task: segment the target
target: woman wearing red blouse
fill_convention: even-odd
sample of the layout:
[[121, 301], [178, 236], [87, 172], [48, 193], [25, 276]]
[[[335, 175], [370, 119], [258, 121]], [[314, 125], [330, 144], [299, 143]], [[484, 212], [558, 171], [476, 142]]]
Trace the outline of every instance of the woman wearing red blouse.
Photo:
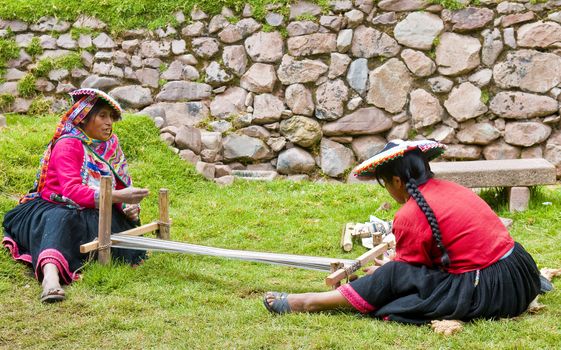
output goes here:
[[[100, 180], [102, 176], [112, 176], [114, 188], [112, 194], [114, 206], [112, 221], [112, 232], [120, 232], [135, 227], [138, 222], [139, 208], [138, 203], [148, 194], [148, 190], [132, 187], [132, 181], [128, 173], [126, 160], [113, 131], [113, 123], [121, 118], [121, 108], [117, 102], [104, 92], [94, 89], [78, 89], [70, 94], [75, 103], [62, 118], [41, 160], [41, 165], [34, 188], [20, 200], [20, 204], [6, 214], [3, 221], [4, 233], [3, 244], [11, 251], [13, 258], [33, 265], [37, 280], [42, 281], [43, 290], [40, 300], [47, 302], [64, 300], [65, 294], [60, 281], [67, 284], [77, 279], [79, 270], [89, 255], [79, 253], [79, 245], [95, 240], [97, 236], [99, 214], [98, 209]], [[140, 263], [146, 254], [141, 251], [113, 249], [113, 257], [134, 264]]]
[[395, 140], [388, 143], [381, 152], [354, 169], [355, 177], [376, 178], [397, 202], [403, 205], [394, 216], [393, 231], [396, 238], [396, 255], [393, 261], [370, 269], [365, 276], [340, 287], [335, 292], [292, 294], [269, 292], [264, 296], [264, 303], [268, 310], [275, 313], [296, 312], [311, 312], [332, 309], [347, 308], [385, 319], [408, 323], [424, 323], [434, 320], [469, 320], [479, 318], [496, 318], [517, 316], [526, 310], [529, 304], [540, 293], [540, 274], [534, 261], [521, 245], [514, 241], [498, 217], [486, 203], [470, 190], [452, 182], [434, 179], [428, 161], [443, 153], [445, 146], [433, 141], [407, 141]]

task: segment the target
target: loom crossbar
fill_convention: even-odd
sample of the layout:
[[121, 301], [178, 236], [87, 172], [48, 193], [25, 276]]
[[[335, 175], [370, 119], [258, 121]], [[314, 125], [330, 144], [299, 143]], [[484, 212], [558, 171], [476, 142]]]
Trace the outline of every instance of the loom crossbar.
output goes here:
[[356, 271], [388, 250], [389, 246], [387, 243], [382, 243], [358, 257], [349, 268], [347, 267], [340, 268], [334, 272], [329, 275], [325, 280], [326, 284], [330, 286], [334, 286], [335, 285], [345, 278], [349, 277], [349, 275]]
[[[119, 235], [123, 235], [140, 236], [145, 234], [151, 232], [158, 230], [160, 223], [159, 221], [155, 221], [126, 231], [120, 232]], [[98, 249], [100, 241], [96, 240], [91, 242], [84, 244], [80, 246], [80, 253], [87, 253]]]

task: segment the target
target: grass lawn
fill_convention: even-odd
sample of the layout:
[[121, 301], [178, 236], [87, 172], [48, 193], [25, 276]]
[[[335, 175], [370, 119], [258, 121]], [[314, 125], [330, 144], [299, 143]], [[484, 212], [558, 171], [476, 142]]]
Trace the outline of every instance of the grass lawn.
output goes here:
[[[0, 19], [18, 19], [32, 23], [37, 22], [42, 16], [52, 16], [65, 20], [73, 22], [82, 14], [93, 16], [105, 22], [113, 33], [118, 33], [128, 29], [143, 28], [153, 29], [164, 27], [168, 24], [176, 25], [177, 21], [174, 15], [177, 11], [182, 11], [189, 22], [192, 8], [197, 8], [212, 16], [220, 13], [223, 7], [233, 10], [235, 16], [229, 20], [234, 22], [239, 19], [246, 4], [250, 5], [253, 11], [253, 17], [263, 22], [270, 7], [272, 12], [282, 14], [288, 22], [290, 10], [290, 5], [296, 0], [160, 0], [156, 2], [151, 0], [15, 0], [0, 0]], [[465, 7], [469, 2], [454, 0], [429, 0], [430, 3], [439, 4], [448, 9], [456, 10]], [[322, 13], [328, 13], [330, 9], [330, 0], [305, 0], [308, 2], [317, 4], [322, 9]], [[302, 15], [300, 19], [309, 19], [310, 16]]]
[[[63, 20], [74, 21], [82, 14], [93, 16], [105, 22], [113, 32], [119, 32], [127, 29], [142, 28], [154, 29], [177, 23], [174, 15], [176, 11], [183, 11], [186, 19], [190, 21], [190, 12], [195, 7], [202, 10], [210, 16], [220, 13], [224, 5], [234, 11], [236, 15], [241, 17], [245, 4], [251, 5], [254, 17], [261, 20], [267, 14], [267, 6], [273, 4], [279, 7], [274, 12], [284, 14], [288, 20], [291, 0], [160, 0], [156, 3], [151, 0], [46, 0], [0, 0], [0, 18], [9, 19], [18, 19], [31, 22], [36, 22], [43, 16], [55, 16]], [[309, 2], [316, 3], [326, 11], [329, 7], [329, 0], [310, 0]]]
[[[39, 303], [40, 286], [24, 265], [13, 262], [5, 250], [0, 251], [0, 348], [68, 349], [85, 348], [111, 348], [134, 349], [154, 348], [219, 349], [373, 349], [489, 349], [557, 349], [561, 343], [561, 279], [554, 280], [556, 289], [540, 300], [547, 307], [536, 315], [524, 315], [516, 319], [468, 323], [460, 334], [448, 337], [434, 334], [428, 326], [412, 326], [390, 323], [343, 312], [273, 316], [266, 311], [261, 302], [262, 294], [268, 290], [303, 292], [328, 290], [323, 281], [325, 273], [217, 258], [163, 253], [155, 253], [141, 266], [135, 269], [121, 265], [103, 267], [94, 262], [87, 265], [82, 280], [66, 288], [68, 300], [53, 306]], [[390, 212], [375, 212], [382, 202], [392, 201], [382, 188], [372, 186], [301, 183], [278, 181], [269, 183], [236, 181], [232, 187], [221, 188], [197, 175], [192, 167], [181, 160], [159, 141], [158, 132], [150, 120], [140, 117], [128, 117], [116, 126], [136, 185], [149, 188], [153, 193], [143, 203], [142, 219], [147, 222], [157, 218], [157, 190], [162, 187], [170, 188], [172, 226], [172, 239], [227, 248], [350, 258], [360, 255], [365, 250], [357, 248], [347, 255], [338, 248], [340, 230], [346, 221], [365, 222], [371, 213], [389, 220], [398, 206], [394, 203]], [[31, 187], [42, 149], [51, 136], [58, 117], [32, 117], [8, 115], [8, 128], [0, 131], [0, 218], [17, 203], [17, 198]], [[561, 260], [560, 188], [540, 189], [528, 212], [514, 214], [498, 209], [500, 216], [514, 218], [511, 234], [531, 252], [540, 267], [559, 267]]]

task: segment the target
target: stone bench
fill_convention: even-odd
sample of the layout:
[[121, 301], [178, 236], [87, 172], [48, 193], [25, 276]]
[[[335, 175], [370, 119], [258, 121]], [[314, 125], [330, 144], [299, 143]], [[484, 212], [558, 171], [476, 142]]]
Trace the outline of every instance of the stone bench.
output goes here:
[[[439, 162], [433, 162], [430, 164], [436, 178], [450, 180], [470, 188], [501, 187], [507, 188], [507, 192], [510, 211], [522, 211], [527, 209], [530, 196], [529, 186], [556, 184], [556, 171], [555, 166], [546, 160], [540, 158], [530, 159], [487, 160], [475, 161]], [[356, 177], [353, 182], [357, 182]]]
[[541, 158], [530, 159], [487, 160], [477, 161], [439, 162], [431, 162], [431, 169], [435, 173], [435, 177], [453, 181], [469, 188], [502, 187], [507, 188], [507, 192], [510, 211], [522, 211], [527, 209], [530, 196], [529, 186], [556, 184], [556, 171], [555, 166], [546, 160]]

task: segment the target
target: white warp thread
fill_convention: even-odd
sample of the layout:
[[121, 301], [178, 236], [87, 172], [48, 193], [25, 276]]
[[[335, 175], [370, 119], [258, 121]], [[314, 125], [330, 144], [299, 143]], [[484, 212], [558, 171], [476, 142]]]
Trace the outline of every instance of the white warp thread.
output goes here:
[[329, 272], [331, 267], [332, 262], [341, 262], [345, 267], [349, 267], [356, 263], [355, 260], [332, 258], [285, 254], [238, 250], [218, 248], [153, 238], [115, 234], [111, 236], [112, 244], [112, 248], [119, 248], [141, 250], [149, 250], [206, 255], [273, 264], [288, 266], [312, 270], [325, 271]]

